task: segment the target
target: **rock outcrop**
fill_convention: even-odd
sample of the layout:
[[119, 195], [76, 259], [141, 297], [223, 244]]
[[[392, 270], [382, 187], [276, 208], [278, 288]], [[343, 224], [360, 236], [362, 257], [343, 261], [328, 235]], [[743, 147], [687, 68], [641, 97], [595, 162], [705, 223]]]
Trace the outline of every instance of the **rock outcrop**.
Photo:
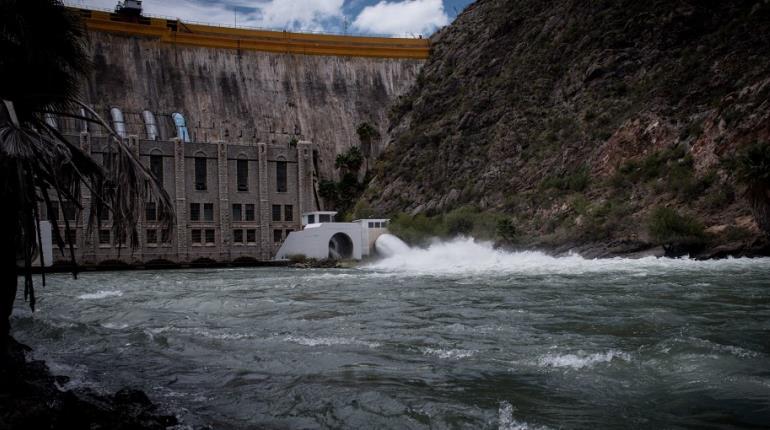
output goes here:
[[770, 140], [770, 1], [597, 1], [479, 0], [464, 11], [453, 24], [433, 35], [432, 53], [412, 89], [392, 108], [391, 142], [361, 203], [377, 212], [437, 215], [466, 205], [511, 216], [524, 244], [562, 249], [602, 242], [604, 252], [614, 243], [629, 243], [628, 250], [656, 245], [647, 231], [653, 208], [666, 207], [703, 226], [716, 243], [738, 243], [739, 253], [767, 245], [751, 217], [751, 212], [728, 162], [742, 146]]

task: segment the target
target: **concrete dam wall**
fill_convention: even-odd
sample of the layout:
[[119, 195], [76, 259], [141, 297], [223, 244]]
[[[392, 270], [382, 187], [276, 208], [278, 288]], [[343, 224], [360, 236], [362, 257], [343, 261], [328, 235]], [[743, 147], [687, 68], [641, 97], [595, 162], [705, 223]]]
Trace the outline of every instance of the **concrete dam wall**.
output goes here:
[[[141, 27], [137, 24], [118, 23], [86, 20], [89, 30], [94, 71], [86, 87], [84, 98], [108, 119], [111, 107], [118, 107], [123, 111], [129, 134], [142, 135], [144, 128], [141, 113], [150, 109], [161, 121], [175, 112], [183, 113], [193, 142], [246, 142], [284, 143], [294, 138], [314, 142], [319, 150], [318, 169], [321, 177], [329, 178], [335, 175], [334, 159], [338, 153], [357, 143], [356, 126], [365, 121], [377, 127], [383, 137], [374, 149], [376, 155], [386, 140], [389, 104], [413, 83], [424, 61], [418, 58], [389, 58], [373, 51], [366, 56], [344, 55], [318, 55], [326, 51], [317, 50], [311, 55], [259, 51], [261, 45], [251, 49], [214, 48], [210, 42], [175, 43], [176, 38], [154, 36], [148, 29], [155, 31], [157, 25]], [[196, 26], [194, 35], [206, 34], [203, 30], [223, 32], [238, 31], [248, 36], [249, 31]], [[295, 52], [322, 45], [311, 40], [286, 52]], [[230, 45], [218, 43], [223, 46], [246, 46], [242, 39], [224, 38]], [[427, 41], [421, 51], [427, 55]], [[359, 43], [352, 37], [354, 46]]]

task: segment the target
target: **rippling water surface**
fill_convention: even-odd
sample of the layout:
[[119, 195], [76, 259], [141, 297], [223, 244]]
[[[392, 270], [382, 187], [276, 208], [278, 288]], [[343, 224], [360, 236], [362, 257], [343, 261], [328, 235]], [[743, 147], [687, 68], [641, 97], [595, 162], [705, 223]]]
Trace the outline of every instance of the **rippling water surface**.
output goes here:
[[48, 286], [40, 289], [39, 311], [33, 315], [19, 302], [13, 322], [18, 339], [35, 347], [37, 356], [48, 360], [55, 371], [73, 377], [71, 384], [110, 390], [129, 385], [144, 389], [153, 399], [176, 410], [188, 425], [221, 428], [500, 428], [714, 428], [765, 427], [770, 425], [770, 259], [705, 261], [659, 259], [587, 261], [579, 257], [550, 258], [538, 253], [505, 254], [469, 241], [458, 241], [424, 250], [410, 250], [364, 268], [320, 270], [272, 268], [85, 273], [76, 281], [65, 275], [50, 276]]

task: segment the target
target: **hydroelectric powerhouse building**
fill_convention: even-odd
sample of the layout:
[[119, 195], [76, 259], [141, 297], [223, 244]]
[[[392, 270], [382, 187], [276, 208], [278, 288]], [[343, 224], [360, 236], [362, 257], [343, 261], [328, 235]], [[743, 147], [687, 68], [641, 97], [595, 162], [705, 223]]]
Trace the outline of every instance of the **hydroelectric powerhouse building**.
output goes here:
[[[175, 204], [176, 229], [164, 231], [157, 222], [157, 208], [144, 202], [137, 249], [122, 248], [112, 234], [110, 217], [103, 217], [101, 228], [86, 229], [92, 195], [86, 189], [81, 192], [81, 212], [69, 201], [56, 202], [53, 213], [43, 213], [48, 219], [69, 220], [73, 233], [71, 237], [77, 262], [84, 265], [119, 264], [245, 262], [271, 260], [289, 234], [302, 228], [301, 214], [325, 209], [316, 191], [320, 178], [333, 178], [335, 155], [356, 144], [355, 126], [368, 120], [385, 132], [388, 104], [412, 83], [429, 49], [427, 40], [344, 36], [206, 26], [175, 20], [80, 9], [74, 10], [83, 17], [89, 32], [95, 71], [86, 84], [84, 99], [106, 119], [161, 182]], [[110, 160], [104, 150], [107, 138], [99, 128], [81, 121], [66, 121], [52, 116], [48, 121], [108, 169]], [[69, 262], [69, 253], [54, 252], [54, 262]], [[373, 157], [381, 148], [372, 148]]]

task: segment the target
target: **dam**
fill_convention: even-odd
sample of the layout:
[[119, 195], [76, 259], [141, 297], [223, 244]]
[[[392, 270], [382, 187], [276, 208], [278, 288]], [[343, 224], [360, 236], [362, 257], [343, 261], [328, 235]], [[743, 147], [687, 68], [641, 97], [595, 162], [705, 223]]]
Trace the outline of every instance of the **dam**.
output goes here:
[[[298, 33], [209, 26], [176, 20], [72, 8], [88, 29], [93, 70], [84, 86], [82, 100], [105, 118], [158, 178], [175, 203], [176, 231], [165, 231], [158, 225], [156, 208], [146, 203], [136, 250], [127, 250], [112, 233], [108, 215], [97, 230], [88, 231], [90, 194], [83, 191], [80, 202], [85, 209], [78, 211], [74, 202], [58, 201], [44, 219], [68, 220], [73, 231], [65, 239], [73, 243], [77, 262], [82, 265], [168, 263], [173, 264], [251, 262], [270, 260], [290, 233], [300, 229], [302, 213], [329, 209], [316, 191], [319, 180], [336, 178], [335, 155], [360, 144], [355, 128], [365, 122], [378, 130], [382, 138], [374, 142], [369, 156], [375, 158], [387, 143], [389, 104], [412, 85], [430, 49], [428, 40]], [[104, 149], [108, 138], [103, 131], [84, 122], [52, 117], [48, 120], [72, 141], [105, 165], [109, 161]], [[63, 264], [70, 258], [57, 252], [53, 262]]]

